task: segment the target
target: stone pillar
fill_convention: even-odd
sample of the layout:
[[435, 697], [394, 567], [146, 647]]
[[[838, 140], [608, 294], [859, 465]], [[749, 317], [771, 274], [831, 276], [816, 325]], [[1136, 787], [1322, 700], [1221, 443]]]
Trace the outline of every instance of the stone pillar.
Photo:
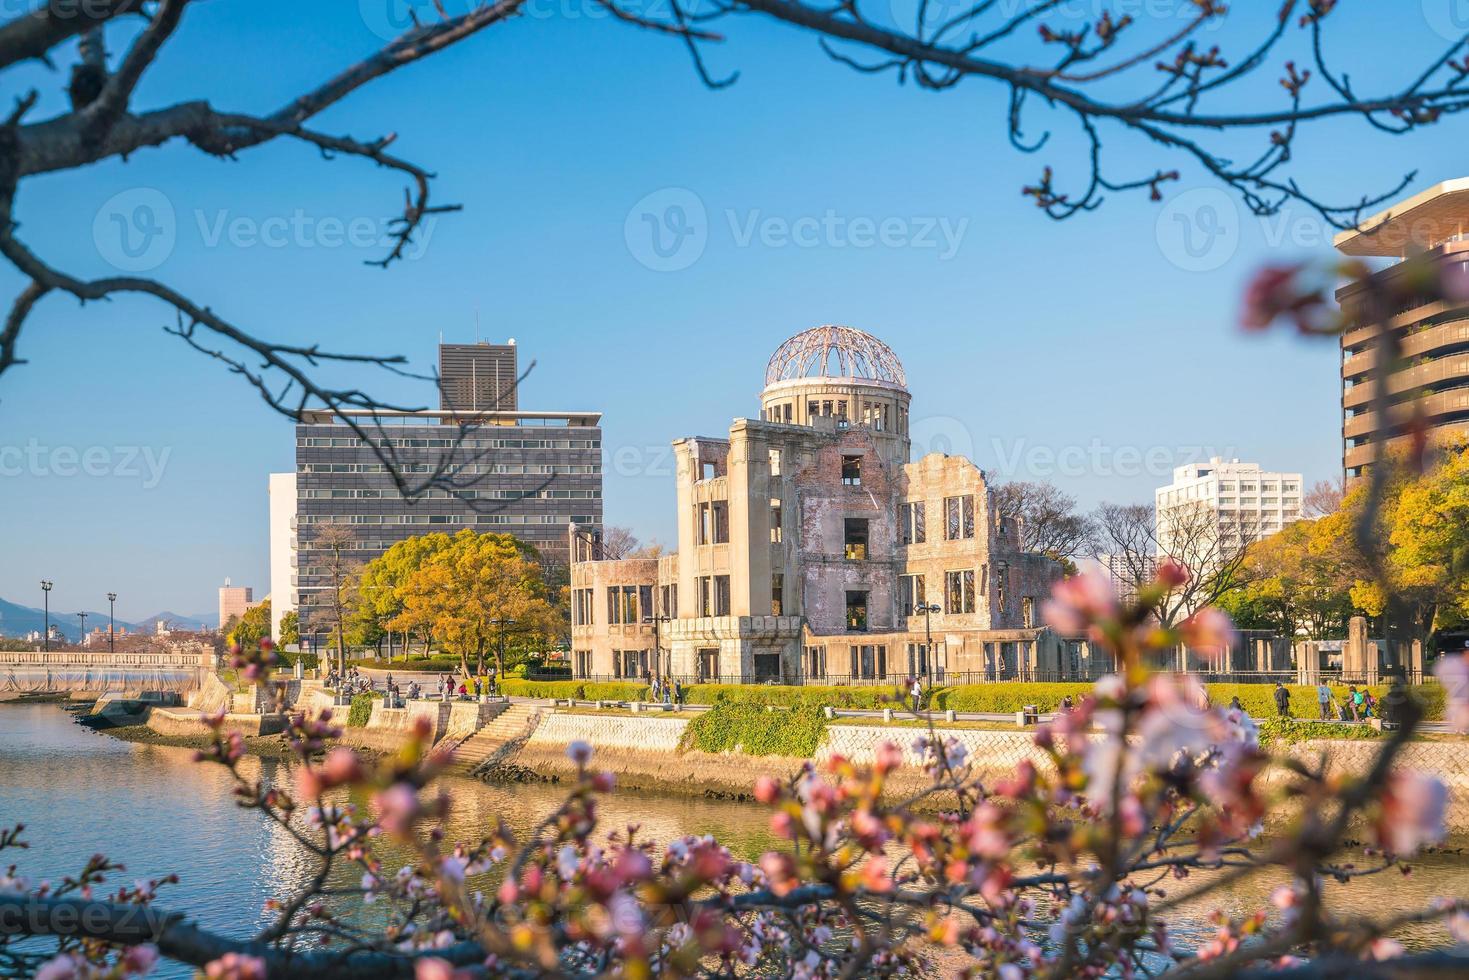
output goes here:
[[1415, 639], [1411, 641], [1409, 661], [1407, 667], [1409, 674], [1409, 680], [1415, 683], [1423, 682], [1424, 661], [1423, 646], [1421, 639]]
[[[1380, 645], [1375, 641], [1365, 641], [1364, 668], [1370, 667], [1371, 673], [1375, 675], [1379, 672], [1382, 661], [1382, 651]], [[1363, 669], [1363, 674], [1367, 673], [1367, 669]]]
[[1319, 656], [1315, 644], [1309, 641], [1300, 641], [1295, 646], [1295, 653], [1297, 680], [1298, 684], [1315, 686], [1319, 677]]
[[1348, 628], [1348, 635], [1343, 648], [1343, 672], [1349, 679], [1365, 675], [1370, 671], [1376, 673], [1377, 656], [1369, 650], [1366, 618], [1359, 616], [1350, 617]]

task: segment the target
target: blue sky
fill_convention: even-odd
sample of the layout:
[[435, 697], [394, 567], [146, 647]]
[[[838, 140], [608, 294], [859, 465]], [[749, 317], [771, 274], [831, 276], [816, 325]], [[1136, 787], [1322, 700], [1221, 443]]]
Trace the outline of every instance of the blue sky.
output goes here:
[[[1246, 217], [1184, 161], [1112, 132], [1107, 151], [1122, 176], [1178, 165], [1185, 173], [1161, 206], [1135, 193], [1065, 223], [1048, 221], [1018, 190], [1050, 162], [1062, 179], [1082, 177], [1074, 134], [1062, 119], [1046, 153], [1021, 155], [1003, 137], [1004, 91], [972, 81], [942, 95], [855, 73], [826, 59], [808, 33], [755, 19], [725, 24], [730, 40], [708, 56], [714, 72], [741, 71], [737, 85], [716, 93], [700, 86], [679, 43], [589, 15], [577, 0], [541, 1], [530, 15], [375, 84], [317, 120], [318, 129], [366, 138], [395, 131], [397, 151], [437, 171], [437, 199], [465, 207], [434, 222], [415, 257], [386, 271], [366, 265], [381, 221], [401, 204], [402, 180], [375, 167], [282, 142], [221, 162], [178, 144], [26, 185], [18, 205], [24, 233], [39, 254], [77, 274], [106, 275], [119, 260], [108, 216], [162, 194], [175, 226], [156, 275], [261, 335], [346, 349], [404, 353], [428, 369], [438, 338], [513, 337], [538, 364], [523, 388], [522, 406], [605, 411], [607, 520], [668, 543], [673, 533], [670, 439], [725, 431], [734, 416], [756, 414], [766, 358], [787, 335], [827, 321], [859, 326], [887, 340], [906, 364], [919, 442], [968, 451], [997, 478], [1051, 478], [1083, 502], [1149, 499], [1159, 468], [1213, 451], [1329, 479], [1340, 467], [1335, 346], [1243, 337], [1234, 326], [1240, 285], [1259, 263], [1328, 252], [1330, 235], [1301, 207], [1268, 221]], [[224, 577], [267, 591], [267, 473], [292, 467], [293, 431], [240, 381], [161, 331], [169, 316], [160, 305], [132, 298], [86, 307], [53, 295], [33, 315], [20, 351], [30, 362], [0, 379], [0, 448], [35, 459], [0, 476], [0, 596], [39, 606], [36, 579], [52, 578], [58, 608], [97, 608], [116, 589], [120, 616], [211, 610]], [[190, 7], [181, 32], [139, 89], [142, 107], [202, 96], [222, 108], [265, 113], [376, 47], [388, 0], [301, 3], [217, 1]], [[1461, 122], [1395, 140], [1343, 120], [1305, 134], [1293, 173], [1326, 196], [1353, 198], [1418, 169], [1414, 190], [1463, 173]], [[1450, 0], [1343, 8], [1331, 36], [1360, 89], [1401, 81], [1407, 65], [1443, 47]], [[678, 204], [702, 231], [666, 260], [650, 249], [644, 213], [669, 230]], [[28, 83], [43, 88], [37, 117], [59, 110], [60, 75], [35, 66], [6, 79], [6, 100]], [[433, 391], [398, 378], [357, 377], [387, 398], [429, 404]], [[1179, 218], [1223, 229], [1214, 247], [1190, 259]], [[1250, 91], [1276, 103], [1275, 66]], [[6, 269], [0, 287], [13, 296], [21, 281]]]

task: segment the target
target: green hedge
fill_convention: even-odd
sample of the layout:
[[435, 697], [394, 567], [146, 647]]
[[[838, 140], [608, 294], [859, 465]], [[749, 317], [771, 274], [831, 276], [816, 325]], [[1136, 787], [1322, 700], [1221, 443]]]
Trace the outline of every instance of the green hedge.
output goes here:
[[739, 751], [752, 756], [777, 755], [808, 758], [813, 756], [821, 743], [826, 727], [826, 721], [819, 707], [813, 704], [774, 710], [749, 702], [721, 701], [689, 722], [682, 740], [683, 747], [714, 753]]
[[1032, 683], [1012, 682], [999, 682], [991, 684], [959, 686], [937, 689], [930, 699], [933, 709], [985, 713], [1012, 713], [1032, 704], [1044, 713], [1056, 710], [1065, 696], [1070, 695], [1074, 702], [1091, 693], [1093, 685], [1089, 683], [1059, 682]]
[[[999, 682], [991, 684], [958, 686], [936, 690], [931, 699], [934, 709], [984, 713], [1012, 713], [1027, 705], [1035, 705], [1042, 712], [1055, 711], [1064, 696], [1069, 695], [1076, 701], [1092, 692], [1093, 685], [1086, 683], [1038, 683]], [[1272, 718], [1276, 716], [1273, 684], [1219, 684], [1205, 685], [1213, 704], [1226, 707], [1234, 697], [1238, 697], [1246, 712], [1255, 717]], [[1319, 717], [1316, 687], [1308, 685], [1287, 685], [1292, 715], [1299, 719], [1314, 719]], [[1424, 706], [1427, 720], [1443, 719], [1445, 695], [1441, 685], [1428, 684], [1409, 688]], [[1332, 690], [1338, 701], [1344, 703], [1347, 697], [1348, 685], [1332, 685]], [[1373, 685], [1370, 690], [1380, 703], [1387, 691], [1387, 685]]]
[[555, 681], [530, 681], [511, 678], [499, 683], [499, 693], [512, 696], [554, 699], [601, 700], [647, 700], [649, 686], [633, 682], [611, 682], [601, 683], [577, 680]]
[[820, 686], [764, 685], [696, 684], [684, 688], [684, 703], [714, 705], [725, 703], [788, 706], [806, 704], [856, 708], [880, 708], [900, 704], [901, 696], [897, 686]]
[[368, 693], [360, 693], [353, 696], [350, 705], [347, 723], [351, 727], [365, 727], [370, 719], [375, 699], [373, 695]]
[[1260, 741], [1262, 746], [1289, 745], [1313, 739], [1370, 739], [1380, 737], [1381, 732], [1369, 725], [1363, 724], [1347, 724], [1273, 717], [1260, 722]]

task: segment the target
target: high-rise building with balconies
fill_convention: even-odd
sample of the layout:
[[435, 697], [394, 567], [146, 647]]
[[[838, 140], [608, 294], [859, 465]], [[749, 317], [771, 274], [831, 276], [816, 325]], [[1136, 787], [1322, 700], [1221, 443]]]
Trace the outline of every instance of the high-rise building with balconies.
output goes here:
[[[1348, 482], [1358, 479], [1384, 449], [1406, 448], [1423, 432], [1430, 443], [1443, 443], [1469, 433], [1469, 302], [1446, 300], [1436, 291], [1411, 288], [1410, 278], [1421, 274], [1415, 263], [1399, 261], [1374, 273], [1368, 280], [1350, 283], [1336, 292], [1348, 325], [1341, 338], [1343, 470]], [[1346, 255], [1406, 259], [1415, 256], [1440, 268], [1453, 264], [1469, 269], [1469, 177], [1442, 182], [1363, 221], [1358, 229], [1336, 235], [1335, 246]], [[1373, 295], [1393, 296], [1388, 325], [1400, 340], [1401, 363], [1393, 367], [1387, 388], [1391, 401], [1387, 418], [1379, 418], [1372, 405], [1376, 388], [1371, 376], [1377, 327], [1370, 305]]]

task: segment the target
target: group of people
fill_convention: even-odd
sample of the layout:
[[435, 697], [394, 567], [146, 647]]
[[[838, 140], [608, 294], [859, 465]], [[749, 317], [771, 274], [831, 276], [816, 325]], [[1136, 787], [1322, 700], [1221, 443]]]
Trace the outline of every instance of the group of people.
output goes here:
[[[433, 696], [444, 701], [456, 699], [478, 699], [481, 694], [495, 694], [496, 687], [494, 675], [474, 675], [456, 680], [453, 674], [446, 673], [439, 676]], [[374, 689], [374, 683], [354, 666], [341, 673], [334, 669], [328, 673], [325, 683], [328, 688], [346, 696], [362, 693], [371, 693]], [[383, 689], [390, 699], [397, 701], [421, 699], [425, 697], [425, 689], [418, 679], [409, 680], [405, 690], [389, 672], [384, 678]]]
[[653, 676], [649, 684], [651, 700], [655, 703], [661, 703], [667, 705], [682, 705], [684, 693], [682, 683], [677, 679], [667, 680], [659, 676]]
[[[1368, 688], [1350, 685], [1344, 702], [1338, 700], [1328, 684], [1323, 679], [1316, 688], [1318, 704], [1319, 720], [1356, 721], [1379, 717], [1378, 701]], [[1277, 682], [1273, 694], [1278, 716], [1284, 718], [1291, 717], [1288, 691], [1282, 682]]]
[[487, 675], [473, 675], [456, 680], [452, 674], [444, 674], [439, 677], [438, 697], [445, 702], [457, 698], [478, 700], [481, 695], [493, 695], [496, 689], [495, 676], [491, 674]]
[[356, 667], [352, 666], [340, 673], [334, 667], [328, 674], [326, 680], [326, 687], [345, 695], [368, 692], [372, 691], [372, 684], [370, 680], [362, 675]]

